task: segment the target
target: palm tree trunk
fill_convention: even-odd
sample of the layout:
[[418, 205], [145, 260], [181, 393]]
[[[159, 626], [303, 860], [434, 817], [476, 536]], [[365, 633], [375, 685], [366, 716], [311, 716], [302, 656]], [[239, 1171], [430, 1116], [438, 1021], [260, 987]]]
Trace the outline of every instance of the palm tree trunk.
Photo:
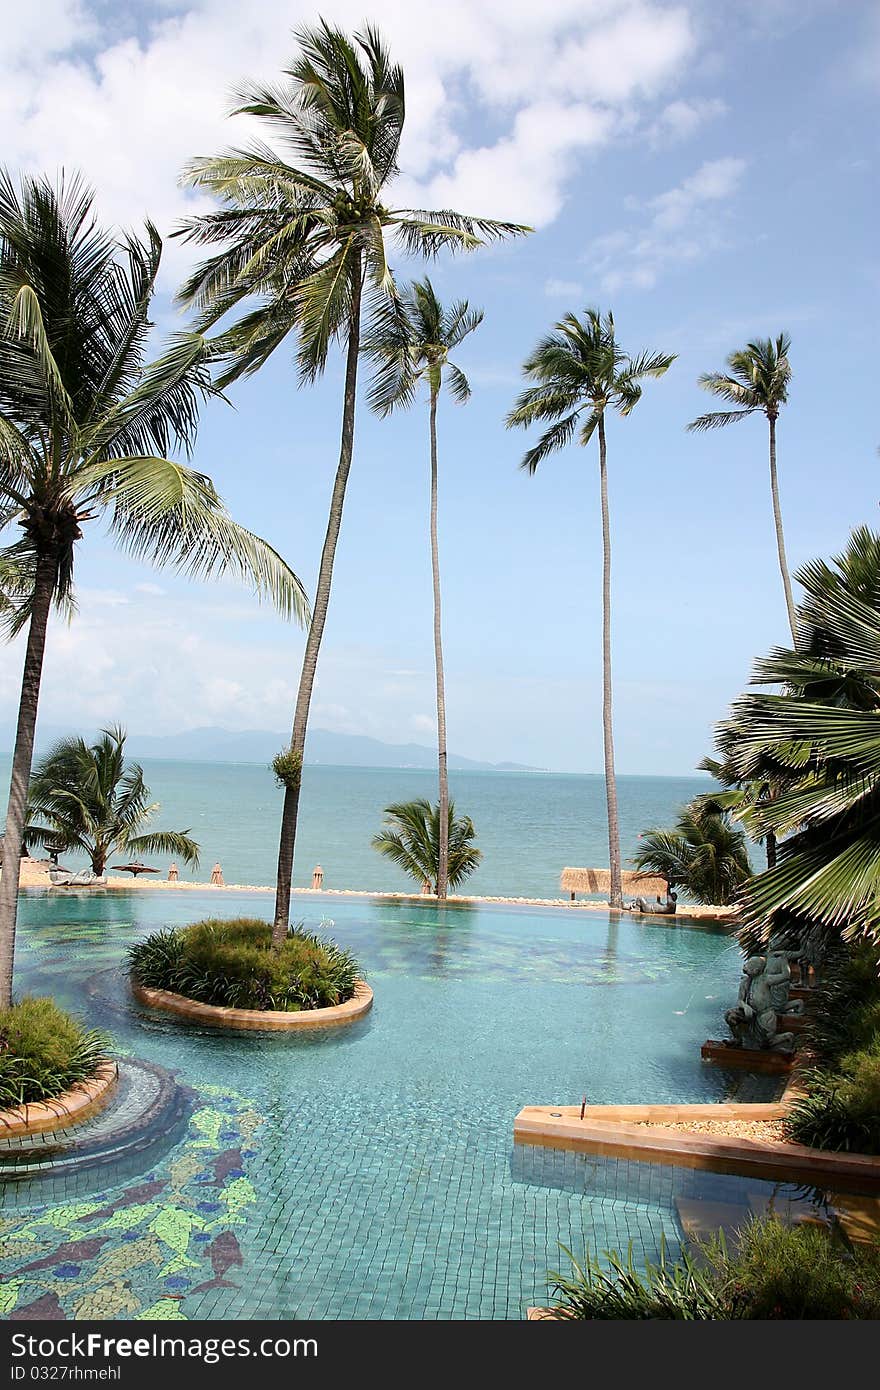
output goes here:
[[767, 869], [771, 870], [775, 868], [777, 864], [777, 839], [774, 832], [768, 830], [765, 840], [766, 859], [767, 863]]
[[355, 251], [352, 263], [351, 313], [348, 336], [340, 453], [321, 558], [313, 611], [306, 642], [295, 710], [290, 750], [299, 763], [285, 788], [278, 858], [275, 909], [272, 939], [275, 946], [282, 942], [288, 929], [302, 768], [310, 705], [329, 603], [335, 556], [353, 450], [362, 291], [361, 252]]
[[603, 551], [603, 723], [604, 757], [611, 888], [609, 902], [612, 908], [622, 908], [622, 892], [619, 817], [614, 762], [611, 645], [611, 542], [608, 498], [606, 445], [604, 415], [600, 414], [598, 423]]
[[795, 640], [796, 624], [794, 603], [791, 582], [787, 562], [778, 485], [776, 450], [776, 419], [772, 415], [768, 417], [769, 427], [769, 452], [771, 491], [779, 565], [782, 577], [789, 622], [793, 643]]
[[438, 390], [432, 386], [430, 412], [431, 479], [430, 520], [433, 597], [433, 625], [435, 664], [438, 744], [439, 796], [438, 800], [439, 834], [438, 868], [436, 891], [438, 899], [445, 901], [447, 894], [449, 846], [449, 802], [445, 690], [442, 642], [442, 623], [438, 533], [438, 467], [436, 418]]
[[48, 622], [57, 574], [57, 563], [54, 556], [44, 556], [38, 561], [23, 673], [3, 849], [3, 868], [0, 877], [0, 1008], [7, 1008], [11, 1003], [21, 855], [28, 789], [33, 758], [35, 732]]

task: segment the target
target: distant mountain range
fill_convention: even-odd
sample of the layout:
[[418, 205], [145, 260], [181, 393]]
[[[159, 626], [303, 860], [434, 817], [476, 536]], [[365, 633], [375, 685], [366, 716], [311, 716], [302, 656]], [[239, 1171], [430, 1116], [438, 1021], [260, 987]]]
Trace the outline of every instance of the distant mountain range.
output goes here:
[[[235, 762], [268, 764], [279, 750], [289, 742], [289, 735], [265, 731], [232, 731], [216, 727], [204, 727], [181, 733], [162, 736], [129, 733], [126, 750], [132, 757], [202, 762]], [[343, 734], [315, 728], [309, 734], [306, 747], [306, 762], [310, 764], [427, 769], [436, 766], [436, 749], [416, 743], [390, 744], [368, 736]], [[489, 763], [449, 753], [449, 769], [481, 771], [537, 771], [542, 770], [513, 762]], [[56, 740], [72, 731], [61, 726], [46, 726], [38, 730], [37, 751], [38, 756]], [[0, 731], [0, 744], [8, 753], [13, 745], [13, 730], [5, 728]]]

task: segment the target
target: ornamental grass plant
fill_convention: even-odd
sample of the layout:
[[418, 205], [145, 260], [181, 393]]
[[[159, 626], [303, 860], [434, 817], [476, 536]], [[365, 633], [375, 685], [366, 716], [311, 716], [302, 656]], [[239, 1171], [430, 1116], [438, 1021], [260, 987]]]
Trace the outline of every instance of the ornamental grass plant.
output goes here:
[[79, 1020], [64, 1011], [49, 997], [25, 997], [10, 1007], [0, 1010], [0, 1109], [53, 1098], [68, 1090], [76, 1083], [93, 1078], [100, 1062], [106, 1058], [107, 1040], [103, 1033], [85, 1028]]
[[133, 979], [144, 987], [168, 990], [199, 1002], [222, 1007], [279, 1011], [296, 1011], [334, 1006], [352, 998], [361, 971], [355, 958], [331, 940], [299, 928], [291, 928], [279, 947], [273, 947], [271, 925], [259, 919], [242, 918], [230, 920], [207, 919], [184, 928], [160, 930], [129, 950], [129, 965]]

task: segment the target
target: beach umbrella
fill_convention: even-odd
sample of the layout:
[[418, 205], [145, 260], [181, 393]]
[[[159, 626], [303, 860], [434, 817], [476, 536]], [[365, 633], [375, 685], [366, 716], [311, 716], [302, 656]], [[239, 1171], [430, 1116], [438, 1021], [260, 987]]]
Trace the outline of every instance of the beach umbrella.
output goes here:
[[140, 874], [154, 874], [160, 872], [158, 869], [147, 866], [140, 862], [133, 862], [128, 864], [111, 866], [117, 871], [131, 873], [135, 878]]

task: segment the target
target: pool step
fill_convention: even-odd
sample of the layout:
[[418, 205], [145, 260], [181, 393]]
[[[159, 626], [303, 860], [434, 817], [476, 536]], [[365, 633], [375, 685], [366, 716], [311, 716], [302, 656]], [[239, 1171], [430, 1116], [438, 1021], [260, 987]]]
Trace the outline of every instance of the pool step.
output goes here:
[[68, 1130], [0, 1139], [0, 1183], [4, 1205], [20, 1205], [51, 1200], [55, 1192], [80, 1195], [107, 1180], [107, 1167], [113, 1165], [113, 1181], [127, 1179], [151, 1166], [159, 1154], [172, 1146], [182, 1134], [192, 1109], [192, 1092], [177, 1082], [170, 1071], [139, 1059], [128, 1058], [119, 1060], [119, 1085], [116, 1095], [105, 1110], [92, 1119]]

